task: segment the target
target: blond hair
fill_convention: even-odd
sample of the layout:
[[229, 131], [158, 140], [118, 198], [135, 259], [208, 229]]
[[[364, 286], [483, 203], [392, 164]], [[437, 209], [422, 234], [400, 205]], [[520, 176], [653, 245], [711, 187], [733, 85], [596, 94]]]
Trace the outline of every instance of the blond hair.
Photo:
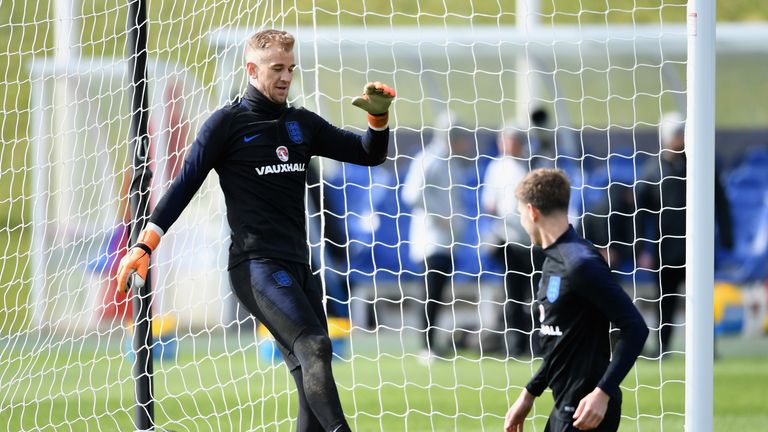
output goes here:
[[289, 33], [285, 31], [273, 29], [267, 29], [255, 33], [246, 40], [246, 45], [244, 54], [246, 62], [253, 60], [260, 51], [274, 47], [282, 51], [287, 52], [292, 51], [296, 39]]

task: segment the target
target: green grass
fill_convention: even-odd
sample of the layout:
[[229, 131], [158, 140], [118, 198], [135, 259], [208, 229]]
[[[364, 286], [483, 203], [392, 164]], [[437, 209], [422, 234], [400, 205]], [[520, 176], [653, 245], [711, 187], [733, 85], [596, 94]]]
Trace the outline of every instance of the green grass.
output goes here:
[[[404, 351], [396, 336], [379, 338], [368, 335], [354, 338], [355, 361], [335, 361], [334, 369], [346, 413], [355, 431], [401, 430], [422, 431], [429, 430], [500, 430], [506, 410], [537, 365], [464, 354], [461, 358], [424, 365]], [[40, 430], [115, 431], [131, 430], [133, 417], [131, 366], [120, 354], [119, 337], [61, 343], [50, 340], [29, 339], [22, 345], [7, 342], [0, 346], [0, 429], [12, 431]], [[283, 365], [274, 366], [257, 357], [252, 338], [235, 339], [230, 333], [226, 341], [220, 336], [181, 339], [177, 361], [155, 362], [156, 421], [163, 430], [190, 431], [293, 430], [296, 405], [292, 382]], [[624, 392], [622, 431], [682, 431], [684, 406], [684, 360], [679, 356], [663, 362], [640, 360], [623, 384]], [[762, 391], [768, 379], [768, 360], [758, 357], [726, 357], [715, 363], [715, 431], [759, 431], [768, 421], [768, 408]], [[541, 430], [552, 404], [549, 392], [538, 399], [526, 430]]]

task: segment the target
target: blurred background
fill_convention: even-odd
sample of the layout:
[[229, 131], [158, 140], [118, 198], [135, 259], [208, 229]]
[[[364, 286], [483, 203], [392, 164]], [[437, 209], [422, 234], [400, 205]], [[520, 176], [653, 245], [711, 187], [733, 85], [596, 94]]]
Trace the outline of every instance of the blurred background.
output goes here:
[[[504, 307], [504, 267], [489, 251], [497, 217], [482, 206], [489, 164], [500, 158], [496, 136], [510, 126], [523, 133], [525, 166], [556, 166], [567, 171], [573, 183], [570, 217], [579, 231], [610, 254], [612, 269], [655, 330], [659, 299], [653, 288], [657, 273], [638, 261], [649, 234], [634, 228], [642, 213], [637, 197], [645, 166], [659, 160], [664, 143], [663, 115], [686, 110], [686, 1], [550, 1], [524, 12], [513, 2], [277, 1], [163, 1], [149, 1], [148, 70], [153, 203], [157, 201], [179, 170], [185, 151], [208, 114], [242, 94], [246, 83], [241, 60], [244, 38], [261, 28], [283, 28], [296, 36], [297, 66], [290, 99], [346, 129], [362, 131], [366, 120], [350, 102], [367, 81], [383, 81], [397, 90], [388, 160], [381, 167], [367, 168], [316, 159], [309, 173], [307, 200], [313, 267], [328, 296], [326, 305], [338, 335], [339, 379], [358, 428], [429, 430], [500, 428], [505, 410], [537, 365], [533, 355], [510, 362], [483, 349], [484, 336], [501, 332], [496, 322]], [[132, 399], [129, 355], [123, 345], [130, 336], [128, 301], [115, 290], [114, 274], [127, 242], [129, 164], [130, 76], [126, 41], [127, 1], [27, 1], [1, 0], [0, 5], [0, 95], [3, 103], [0, 127], [0, 423], [10, 430], [81, 428], [119, 429], [130, 421]], [[154, 256], [158, 347], [166, 360], [157, 368], [159, 417], [167, 426], [189, 430], [251, 430], [261, 424], [279, 430], [292, 428], [290, 387], [265, 333], [261, 334], [230, 292], [225, 266], [229, 232], [216, 176], [213, 172]], [[768, 52], [768, 4], [745, 0], [719, 1], [716, 84], [716, 173], [725, 198], [718, 207], [731, 217], [716, 233], [716, 330], [721, 372], [729, 405], [715, 409], [739, 416], [730, 430], [754, 430], [768, 408], [738, 392], [736, 383], [750, 380], [734, 372], [764, 366], [768, 348], [768, 104]], [[430, 144], [445, 136], [466, 143], [451, 153], [463, 166], [450, 169], [451, 221], [457, 226], [450, 250], [452, 268], [436, 325], [440, 344], [451, 348], [452, 358], [417, 373], [425, 298], [425, 258], [414, 258], [414, 203], [404, 199], [403, 188], [413, 163]], [[624, 384], [637, 401], [625, 406], [625, 424], [644, 430], [676, 430], [682, 423], [683, 310], [678, 307], [670, 362], [649, 354]], [[540, 423], [548, 411], [545, 401], [533, 419]], [[84, 400], [107, 408], [80, 408]]]

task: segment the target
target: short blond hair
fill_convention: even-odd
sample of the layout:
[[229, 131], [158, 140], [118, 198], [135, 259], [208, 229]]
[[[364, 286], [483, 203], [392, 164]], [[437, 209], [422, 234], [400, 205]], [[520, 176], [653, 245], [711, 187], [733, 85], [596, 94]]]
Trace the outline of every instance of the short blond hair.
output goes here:
[[295, 39], [291, 34], [283, 30], [267, 29], [255, 33], [246, 40], [245, 55], [246, 62], [259, 52], [266, 49], [275, 47], [282, 51], [289, 52], [293, 50]]

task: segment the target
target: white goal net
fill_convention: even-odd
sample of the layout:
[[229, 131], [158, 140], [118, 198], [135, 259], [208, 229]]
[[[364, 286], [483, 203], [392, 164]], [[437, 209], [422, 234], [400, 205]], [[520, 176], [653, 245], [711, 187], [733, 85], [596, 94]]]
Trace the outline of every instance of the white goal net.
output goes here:
[[[588, 219], [596, 226], [593, 241], [600, 247], [612, 246], [615, 275], [657, 331], [660, 300], [653, 287], [655, 272], [640, 268], [634, 254], [645, 233], [618, 234], [617, 224], [632, 224], [641, 212], [615, 200], [635, 194], [643, 164], [660, 156], [658, 128], [665, 113], [686, 111], [686, 6], [678, 1], [643, 8], [617, 2], [533, 2], [448, 1], [402, 2], [280, 1], [182, 2], [149, 0], [149, 126], [153, 205], [171, 183], [199, 126], [214, 109], [244, 93], [243, 40], [257, 29], [280, 28], [295, 34], [297, 64], [290, 100], [347, 129], [362, 132], [366, 117], [350, 103], [367, 81], [386, 82], [399, 92], [390, 117], [390, 155], [381, 167], [365, 168], [320, 159], [312, 163], [307, 200], [312, 265], [325, 289], [335, 351], [334, 373], [352, 430], [466, 431], [501, 430], [505, 412], [541, 362], [534, 349], [512, 350], [512, 344], [536, 338], [535, 317], [528, 313], [521, 328], [512, 325], [506, 309], [530, 310], [533, 283], [521, 298], [508, 298], [496, 234], [504, 218], [484, 205], [489, 165], [498, 160], [497, 134], [514, 129], [525, 142], [517, 160], [527, 168], [553, 165], [567, 170], [573, 185], [571, 219], [590, 238]], [[0, 429], [9, 431], [132, 430], [134, 403], [129, 302], [114, 289], [116, 264], [125, 252], [129, 167], [130, 78], [125, 25], [129, 2], [61, 0], [52, 2], [2, 2], [1, 45], [2, 145], [0, 163]], [[294, 431], [297, 402], [291, 378], [276, 355], [271, 340], [238, 305], [229, 288], [226, 267], [229, 234], [218, 180], [213, 172], [153, 256], [155, 352], [154, 381], [155, 422], [161, 431]], [[623, 383], [623, 424], [626, 430], [680, 430], [684, 420], [683, 316], [671, 321], [676, 340], [662, 355], [644, 356]], [[532, 410], [530, 430], [542, 430], [552, 404], [547, 393]], [[428, 265], [443, 279], [441, 297], [427, 299]], [[418, 171], [424, 152], [430, 153], [445, 170]], [[648, 351], [659, 345], [653, 331]], [[530, 283], [533, 272], [519, 272]]]

